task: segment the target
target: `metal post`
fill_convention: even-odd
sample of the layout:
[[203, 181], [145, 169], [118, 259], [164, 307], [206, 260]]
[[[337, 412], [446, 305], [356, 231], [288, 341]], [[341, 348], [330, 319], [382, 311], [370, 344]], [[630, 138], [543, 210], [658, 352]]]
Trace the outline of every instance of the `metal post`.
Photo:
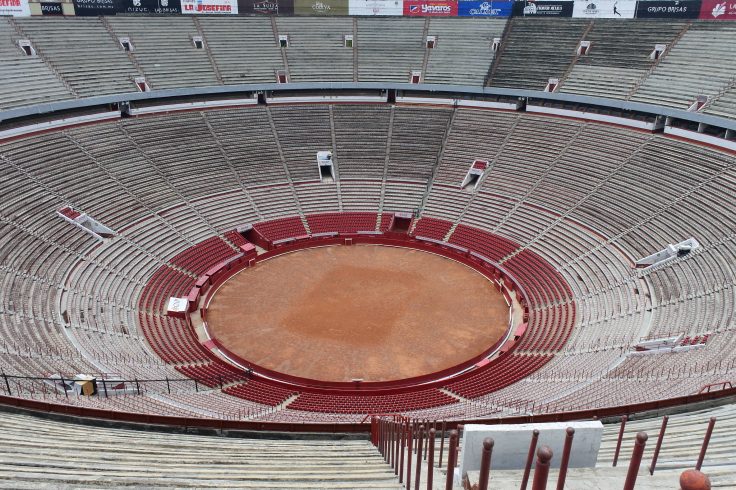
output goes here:
[[462, 424], [458, 424], [457, 427], [458, 436], [456, 444], [455, 463], [456, 467], [458, 465], [459, 461], [460, 446], [462, 435], [463, 437], [464, 425]]
[[445, 438], [446, 426], [446, 422], [444, 419], [442, 422], [441, 437], [441, 441], [440, 452], [439, 456], [438, 467], [442, 467], [443, 457], [444, 444]]
[[167, 389], [168, 394], [171, 394], [170, 383], [168, 377], [166, 377], [166, 381]]
[[378, 422], [378, 427], [377, 425], [378, 433], [377, 431], [378, 437], [378, 450], [380, 455], [384, 457], [383, 438], [383, 419], [379, 417]]
[[401, 422], [395, 422], [395, 429], [396, 432], [395, 437], [395, 457], [394, 474], [398, 475], [399, 468], [400, 450], [401, 441], [403, 434], [403, 426]]
[[102, 381], [102, 383], [105, 396], [105, 398], [108, 398], [108, 393], [105, 380], [103, 376]]
[[648, 437], [645, 432], [639, 432], [636, 436], [636, 440], [623, 489], [624, 490], [632, 490], [634, 489], [642, 457]]
[[[413, 429], [413, 434], [418, 434], [419, 430], [419, 421], [415, 420], [414, 422]], [[417, 454], [418, 444], [418, 437], [415, 436], [414, 439], [414, 446], [413, 444], [414, 449], [414, 453]], [[421, 455], [417, 456], [421, 458]]]
[[485, 438], [483, 441], [483, 446], [481, 458], [479, 481], [478, 486], [478, 490], [488, 490], [488, 486], [490, 478], [491, 463], [492, 449], [495, 441], [491, 438]]
[[566, 428], [566, 435], [560, 467], [557, 486], [557, 490], [564, 490], [564, 486], [570, 457], [571, 448], [575, 430], [571, 427]]
[[430, 426], [428, 418], [426, 421], [425, 419], [425, 426], [426, 430], [425, 433], [424, 448], [423, 457], [425, 461], [427, 460], [428, 444], [429, 430]]
[[10, 386], [7, 375], [6, 375], [3, 370], [2, 375], [2, 376], [4, 379], [8, 394], [8, 396], [12, 396], [12, 392]]
[[455, 465], [455, 460], [454, 460], [457, 450], [457, 446], [458, 434], [457, 430], [452, 430], [450, 434], [448, 446], [448, 460], [447, 469], [445, 490], [452, 490], [453, 484]]
[[381, 446], [383, 449], [383, 460], [388, 463], [388, 420], [384, 419], [383, 418], [381, 426]]
[[709, 424], [702, 444], [701, 449], [695, 469], [699, 471], [701, 469], [710, 440], [714, 427], [716, 421], [716, 417], [710, 417]]
[[407, 423], [405, 422], [402, 424], [401, 435], [400, 461], [399, 468], [399, 483], [403, 483], [403, 478], [404, 466], [406, 442], [407, 430]]
[[539, 430], [534, 429], [532, 433], [532, 438], [530, 444], [527, 460], [523, 477], [521, 485], [520, 490], [526, 490], [533, 460], [539, 435]]
[[435, 427], [429, 430], [428, 451], [427, 476], [427, 484], [426, 486], [427, 490], [433, 490], [433, 474], [435, 442], [436, 431]]
[[553, 456], [553, 452], [548, 446], [544, 445], [539, 448], [537, 452], [537, 458], [534, 477], [532, 485], [532, 490], [546, 490], [548, 475], [550, 467], [550, 461]]
[[417, 440], [418, 447], [417, 452], [416, 468], [415, 481], [415, 490], [420, 490], [421, 469], [422, 465], [422, 455], [424, 436], [424, 425], [420, 425]]
[[406, 489], [411, 490], [411, 471], [412, 465], [413, 443], [413, 433], [412, 431], [413, 429], [411, 421], [408, 425], [407, 446], [407, 459], [406, 482]]
[[395, 465], [395, 454], [394, 450], [395, 444], [394, 445], [395, 433], [395, 421], [389, 421], [389, 440], [390, 466], [393, 469]]
[[657, 442], [649, 470], [650, 475], [653, 475], [656, 465], [659, 453], [662, 445], [663, 439], [668, 421], [669, 416], [664, 416], [662, 422]]
[[384, 420], [383, 423], [383, 459], [388, 463], [390, 457], [388, 451], [388, 420]]
[[68, 392], [66, 388], [66, 385], [64, 380], [63, 375], [60, 374], [60, 378], [63, 390], [66, 397], [67, 398], [69, 397]]
[[616, 467], [618, 460], [624, 433], [627, 417], [626, 415], [621, 417], [621, 423], [617, 443], [612, 467]]

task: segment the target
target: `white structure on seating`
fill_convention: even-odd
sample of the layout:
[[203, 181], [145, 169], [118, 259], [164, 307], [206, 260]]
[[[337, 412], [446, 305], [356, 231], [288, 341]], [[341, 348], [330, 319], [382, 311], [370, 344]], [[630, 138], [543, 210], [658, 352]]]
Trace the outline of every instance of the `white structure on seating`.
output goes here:
[[575, 430], [570, 456], [569, 466], [573, 468], [590, 468], [595, 467], [603, 433], [603, 424], [599, 421], [585, 421], [581, 422], [489, 425], [469, 424], [464, 426], [460, 467], [460, 476], [467, 471], [476, 471], [480, 469], [481, 453], [484, 439], [490, 437], [494, 440], [493, 469], [519, 469], [524, 468], [533, 430], [539, 430], [538, 448], [545, 444], [551, 448], [555, 456], [551, 462], [551, 467], [559, 467], [568, 426]]
[[335, 177], [334, 166], [333, 168], [332, 151], [318, 151], [317, 154], [317, 162], [320, 179], [323, 182], [330, 182], [334, 181]]
[[646, 268], [661, 264], [671, 260], [685, 255], [699, 248], [699, 243], [694, 238], [690, 238], [675, 245], [669, 244], [666, 248], [639, 260], [636, 263], [637, 268]]
[[461, 185], [462, 189], [468, 189], [472, 190], [477, 188], [481, 181], [483, 175], [489, 168], [489, 162], [485, 160], [474, 160], [465, 177]]
[[71, 208], [67, 207], [57, 211], [57, 215], [66, 221], [71, 223], [100, 240], [107, 238], [111, 238], [116, 234], [113, 230], [103, 225], [86, 214], [73, 211]]

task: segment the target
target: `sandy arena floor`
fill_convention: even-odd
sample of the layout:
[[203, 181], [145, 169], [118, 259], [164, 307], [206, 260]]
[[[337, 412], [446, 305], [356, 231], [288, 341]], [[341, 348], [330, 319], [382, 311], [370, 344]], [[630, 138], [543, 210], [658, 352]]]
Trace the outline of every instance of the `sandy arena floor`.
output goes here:
[[239, 356], [266, 368], [297, 376], [330, 381], [349, 381], [356, 378], [372, 381], [394, 380], [435, 372], [460, 363], [479, 354], [504, 335], [508, 322], [508, 308], [502, 296], [485, 277], [458, 262], [422, 251], [374, 245], [356, 245], [315, 248], [278, 256], [232, 277], [216, 292], [208, 308], [208, 324], [213, 336]]

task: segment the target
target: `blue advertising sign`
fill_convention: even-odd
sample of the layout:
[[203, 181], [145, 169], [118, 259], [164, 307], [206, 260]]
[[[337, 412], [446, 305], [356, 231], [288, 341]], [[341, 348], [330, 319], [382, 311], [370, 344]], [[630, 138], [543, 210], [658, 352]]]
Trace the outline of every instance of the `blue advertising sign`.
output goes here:
[[458, 2], [458, 16], [483, 17], [511, 17], [514, 1], [489, 1], [467, 0], [462, 0]]

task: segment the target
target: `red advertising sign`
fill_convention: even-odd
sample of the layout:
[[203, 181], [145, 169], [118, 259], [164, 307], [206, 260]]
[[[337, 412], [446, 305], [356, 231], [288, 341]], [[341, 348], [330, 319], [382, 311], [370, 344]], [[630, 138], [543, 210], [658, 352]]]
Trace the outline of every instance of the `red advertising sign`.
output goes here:
[[447, 0], [404, 0], [403, 12], [405, 16], [458, 16], [458, 5], [457, 1]]
[[736, 20], [736, 0], [702, 0], [702, 2], [699, 19], [718, 20]]

